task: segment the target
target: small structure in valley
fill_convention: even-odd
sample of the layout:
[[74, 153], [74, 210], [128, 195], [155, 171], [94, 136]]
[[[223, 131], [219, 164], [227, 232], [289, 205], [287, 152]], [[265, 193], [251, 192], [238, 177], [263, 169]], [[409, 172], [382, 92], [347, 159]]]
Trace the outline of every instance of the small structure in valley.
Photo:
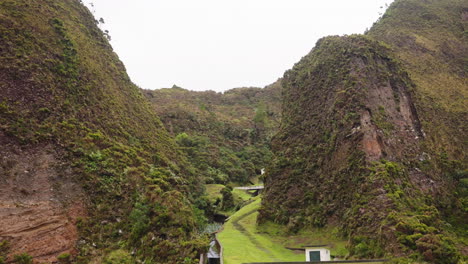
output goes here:
[[223, 264], [223, 250], [222, 246], [217, 239], [216, 234], [217, 232], [212, 234], [212, 236], [209, 249], [207, 253], [204, 253], [200, 255], [200, 260], [199, 264]]
[[234, 187], [234, 189], [244, 190], [245, 191], [249, 193], [253, 196], [258, 196], [262, 189], [263, 191], [264, 187], [263, 185], [259, 185], [257, 186], [252, 186], [238, 187]]
[[313, 245], [311, 246], [305, 246], [305, 250], [306, 260], [307, 262], [320, 261], [331, 261], [330, 250], [325, 247], [328, 245]]
[[221, 247], [217, 239], [216, 239], [214, 235], [211, 242], [209, 250], [207, 254], [208, 260], [208, 264], [221, 264], [220, 257], [221, 259], [221, 253], [220, 255], [221, 250], [220, 249]]

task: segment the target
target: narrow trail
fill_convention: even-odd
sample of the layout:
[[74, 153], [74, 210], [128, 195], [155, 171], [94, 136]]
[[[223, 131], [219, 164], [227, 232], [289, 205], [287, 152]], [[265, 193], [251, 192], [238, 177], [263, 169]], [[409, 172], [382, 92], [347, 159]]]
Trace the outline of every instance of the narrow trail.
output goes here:
[[256, 239], [254, 235], [252, 235], [249, 231], [240, 224], [240, 220], [241, 221], [247, 217], [257, 212], [257, 208], [242, 215], [238, 218], [232, 222], [234, 228], [240, 232], [248, 238], [257, 248], [265, 253], [274, 261], [281, 261], [274, 256], [271, 251], [261, 245], [261, 243]]

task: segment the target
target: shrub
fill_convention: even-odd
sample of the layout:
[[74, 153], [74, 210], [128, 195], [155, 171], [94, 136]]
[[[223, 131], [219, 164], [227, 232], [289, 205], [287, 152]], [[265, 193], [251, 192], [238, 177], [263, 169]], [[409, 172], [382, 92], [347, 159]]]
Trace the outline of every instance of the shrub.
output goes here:
[[234, 200], [231, 187], [227, 186], [222, 189], [221, 192], [223, 198], [222, 202], [223, 200], [222, 206], [223, 210], [226, 210], [234, 207]]
[[14, 262], [18, 264], [32, 264], [33, 262], [33, 257], [26, 253], [22, 253], [24, 254], [16, 255], [14, 257]]
[[9, 241], [5, 240], [0, 242], [0, 257], [5, 256], [8, 252], [10, 248], [10, 244]]
[[362, 236], [357, 236], [353, 238], [352, 239], [352, 243], [350, 253], [354, 256], [358, 257], [359, 258], [379, 258], [383, 256], [384, 252], [382, 248], [378, 242], [374, 239]]
[[460, 257], [455, 246], [454, 242], [450, 239], [442, 235], [427, 234], [422, 237], [416, 241], [416, 245], [418, 250], [423, 256], [424, 260], [435, 263], [448, 264], [453, 263], [457, 263]]
[[71, 263], [71, 255], [68, 253], [64, 253], [60, 254], [57, 258], [59, 262], [59, 263], [63, 264], [67, 264]]
[[126, 251], [121, 249], [113, 251], [106, 257], [105, 256], [103, 263], [106, 264], [128, 264], [132, 263], [132, 259], [130, 254]]
[[130, 240], [134, 243], [136, 243], [148, 230], [150, 226], [150, 219], [148, 215], [150, 210], [148, 206], [147, 205], [143, 203], [137, 202], [134, 207], [131, 213], [129, 218], [132, 224], [132, 226], [130, 234]]

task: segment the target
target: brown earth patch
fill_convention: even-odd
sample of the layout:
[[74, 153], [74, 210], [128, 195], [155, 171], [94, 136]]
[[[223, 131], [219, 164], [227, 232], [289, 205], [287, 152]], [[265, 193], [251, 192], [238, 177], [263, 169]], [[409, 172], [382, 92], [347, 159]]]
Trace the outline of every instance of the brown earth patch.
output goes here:
[[76, 253], [75, 245], [78, 238], [76, 223], [78, 218], [85, 215], [84, 197], [80, 188], [72, 179], [73, 175], [72, 171], [61, 158], [60, 152], [49, 144], [21, 146], [0, 131], [0, 193], [0, 241], [7, 240], [12, 244], [9, 254], [10, 258], [16, 254], [27, 253], [34, 258], [35, 263], [50, 263], [57, 260], [57, 256], [63, 253]]

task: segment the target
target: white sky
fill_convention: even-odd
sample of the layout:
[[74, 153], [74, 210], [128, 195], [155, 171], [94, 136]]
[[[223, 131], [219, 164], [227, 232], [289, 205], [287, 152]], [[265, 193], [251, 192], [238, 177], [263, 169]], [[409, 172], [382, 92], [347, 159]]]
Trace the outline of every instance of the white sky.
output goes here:
[[254, 86], [262, 87], [275, 81], [311, 50], [318, 39], [324, 36], [362, 33], [378, 19], [379, 15], [392, 0], [83, 0], [87, 4], [93, 1], [94, 7], [90, 7], [97, 19], [103, 17], [106, 23], [101, 27], [110, 31], [112, 46], [126, 66], [131, 79], [142, 88], [151, 89], [170, 87], [174, 84], [190, 90], [207, 90], [224, 91], [235, 87]]

